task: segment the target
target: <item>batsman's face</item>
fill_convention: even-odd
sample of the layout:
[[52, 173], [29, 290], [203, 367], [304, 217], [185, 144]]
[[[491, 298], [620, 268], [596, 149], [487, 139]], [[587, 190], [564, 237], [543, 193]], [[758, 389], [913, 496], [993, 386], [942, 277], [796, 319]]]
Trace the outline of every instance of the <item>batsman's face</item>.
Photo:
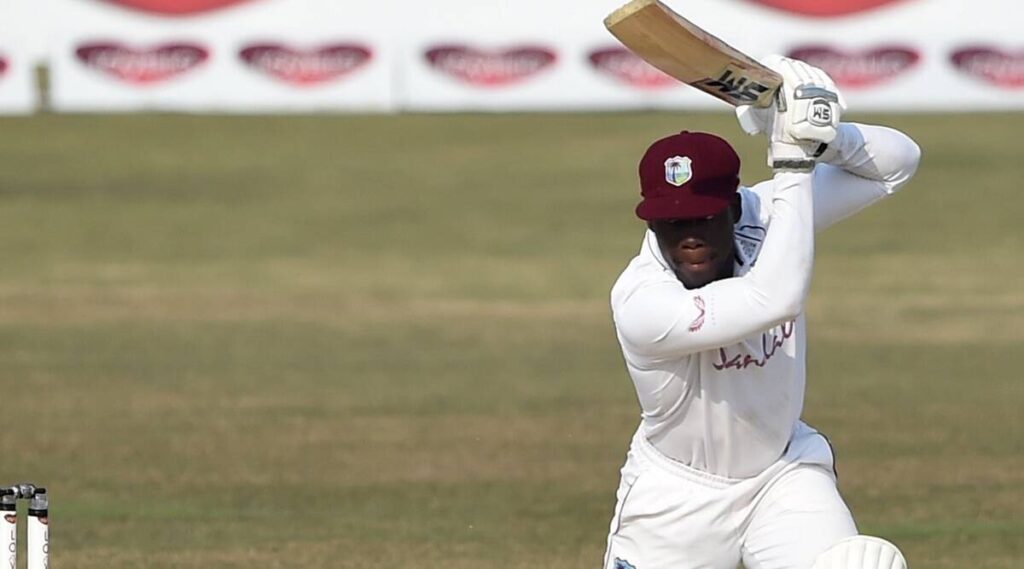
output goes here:
[[699, 288], [717, 280], [732, 277], [734, 272], [734, 240], [733, 236], [734, 214], [731, 207], [711, 217], [695, 219], [661, 220], [651, 221], [650, 226], [656, 235], [663, 255], [670, 265], [679, 280], [689, 289]]

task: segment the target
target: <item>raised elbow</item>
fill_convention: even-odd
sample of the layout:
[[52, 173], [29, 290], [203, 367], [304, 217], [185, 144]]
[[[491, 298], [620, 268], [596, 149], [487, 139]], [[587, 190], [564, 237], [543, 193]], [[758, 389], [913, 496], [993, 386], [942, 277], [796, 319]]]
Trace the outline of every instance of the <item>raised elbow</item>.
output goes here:
[[914, 176], [918, 169], [922, 156], [922, 149], [916, 142], [908, 137], [908, 144], [906, 160], [906, 165], [904, 169], [906, 172], [906, 177], [908, 180]]
[[776, 320], [779, 321], [789, 321], [795, 319], [803, 312], [805, 296], [801, 295], [798, 297], [794, 295], [794, 297], [780, 304]]
[[755, 288], [755, 304], [762, 306], [766, 326], [795, 319], [803, 312], [804, 304], [808, 291], [809, 280], [795, 278], [785, 283], [779, 283], [775, 286], [768, 289]]
[[803, 312], [805, 300], [808, 292], [808, 279], [794, 279], [786, 284], [789, 285], [776, 291], [775, 298], [772, 304], [774, 308], [772, 316], [772, 321], [786, 321], [794, 319]]
[[922, 156], [922, 151], [920, 146], [912, 139], [904, 135], [905, 139], [903, 146], [900, 153], [899, 165], [895, 170], [888, 180], [891, 186], [891, 192], [894, 192], [902, 187], [913, 178], [919, 167]]

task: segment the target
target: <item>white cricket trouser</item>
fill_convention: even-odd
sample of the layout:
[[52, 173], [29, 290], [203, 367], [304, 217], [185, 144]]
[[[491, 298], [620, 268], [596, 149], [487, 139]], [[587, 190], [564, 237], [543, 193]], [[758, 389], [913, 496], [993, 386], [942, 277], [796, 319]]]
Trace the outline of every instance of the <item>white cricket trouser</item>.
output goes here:
[[741, 563], [748, 569], [809, 569], [816, 556], [838, 540], [858, 534], [852, 517], [836, 488], [831, 447], [825, 437], [800, 422], [784, 456], [756, 477], [745, 479], [724, 478], [693, 469], [662, 455], [637, 431], [623, 469], [604, 562], [604, 569], [734, 569]]

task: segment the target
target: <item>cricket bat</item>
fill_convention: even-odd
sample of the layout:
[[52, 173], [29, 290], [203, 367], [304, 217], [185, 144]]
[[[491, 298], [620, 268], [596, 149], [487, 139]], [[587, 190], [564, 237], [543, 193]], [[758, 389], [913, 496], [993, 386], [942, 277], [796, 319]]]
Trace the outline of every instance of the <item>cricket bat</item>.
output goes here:
[[604, 21], [606, 28], [624, 45], [641, 58], [670, 76], [735, 106], [741, 105], [770, 106], [782, 81], [781, 76], [676, 13], [658, 0], [632, 0], [609, 15]]

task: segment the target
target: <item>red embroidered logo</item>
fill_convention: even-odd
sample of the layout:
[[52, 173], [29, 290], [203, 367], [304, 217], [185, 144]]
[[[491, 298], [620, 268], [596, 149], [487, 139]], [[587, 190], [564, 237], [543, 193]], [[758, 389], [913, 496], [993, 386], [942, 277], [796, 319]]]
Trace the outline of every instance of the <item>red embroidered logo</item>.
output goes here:
[[704, 324], [706, 312], [706, 307], [705, 302], [701, 296], [697, 295], [693, 300], [695, 305], [699, 312], [698, 316], [693, 321], [688, 328], [688, 332], [696, 332], [700, 330]]
[[757, 357], [747, 354], [743, 355], [738, 354], [730, 359], [724, 347], [719, 349], [720, 362], [712, 364], [714, 368], [719, 371], [730, 369], [742, 370], [752, 365], [763, 368], [768, 362], [795, 332], [795, 320], [781, 325], [776, 329], [763, 333], [761, 339], [761, 354]]

